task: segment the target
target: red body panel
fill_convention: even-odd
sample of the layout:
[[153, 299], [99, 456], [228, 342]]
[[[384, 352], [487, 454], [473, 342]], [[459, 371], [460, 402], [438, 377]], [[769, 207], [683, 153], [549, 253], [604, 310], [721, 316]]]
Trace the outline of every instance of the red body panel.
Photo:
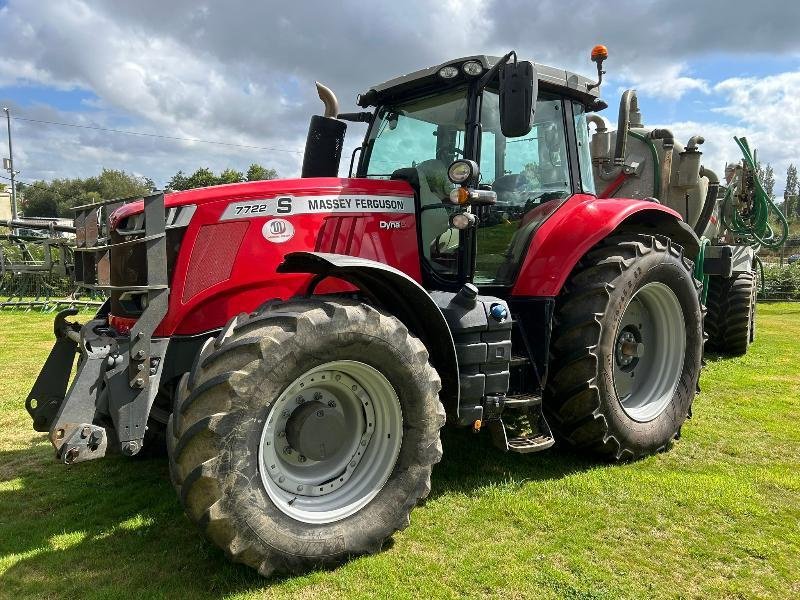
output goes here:
[[[361, 179], [309, 178], [305, 179], [264, 181], [213, 187], [168, 194], [165, 200], [166, 207], [195, 204], [196, 211], [184, 234], [172, 275], [168, 313], [155, 332], [156, 336], [185, 335], [198, 333], [221, 327], [231, 315], [251, 311], [268, 299], [291, 297], [306, 291], [311, 275], [279, 274], [275, 271], [287, 253], [299, 251], [333, 252], [376, 260], [399, 269], [420, 282], [421, 277], [412, 189], [406, 182]], [[353, 197], [360, 202], [390, 197], [403, 198], [413, 210], [404, 213], [339, 209], [334, 211], [317, 210], [312, 213], [261, 216], [245, 215], [221, 219], [230, 203], [289, 197], [304, 199], [332, 196]], [[281, 240], [282, 233], [263, 231], [266, 222], [275, 219], [290, 222], [293, 234]], [[112, 215], [112, 224], [143, 209], [143, 203], [132, 203], [121, 208]], [[353, 289], [344, 282], [329, 279], [316, 288], [318, 292], [347, 291]], [[112, 317], [111, 323], [124, 331], [130, 327], [132, 320]]]
[[536, 230], [512, 290], [512, 296], [556, 296], [575, 265], [588, 250], [608, 235], [630, 216], [643, 211], [655, 211], [665, 213], [680, 220], [680, 215], [672, 209], [649, 201], [612, 198], [598, 198], [592, 195], [580, 194], [571, 197], [547, 220]]
[[[251, 311], [270, 298], [286, 299], [305, 292], [312, 277], [304, 274], [279, 274], [276, 269], [288, 252], [317, 251], [362, 257], [393, 266], [422, 283], [414, 211], [399, 213], [353, 209], [296, 213], [295, 205], [278, 219], [290, 222], [294, 233], [277, 242], [267, 234], [266, 222], [276, 218], [275, 214], [232, 216], [224, 211], [233, 203], [293, 197], [297, 206], [319, 197], [351, 197], [367, 199], [402, 198], [413, 209], [413, 190], [406, 182], [362, 179], [310, 178], [293, 180], [277, 180], [220, 186], [169, 194], [164, 201], [167, 208], [195, 204], [197, 209], [183, 236], [172, 277], [168, 313], [155, 332], [155, 336], [190, 335], [221, 327], [232, 315]], [[514, 296], [556, 296], [576, 263], [589, 249], [613, 231], [629, 216], [644, 211], [658, 211], [680, 220], [679, 213], [653, 202], [578, 194], [567, 199], [535, 232], [510, 295]], [[319, 293], [354, 290], [347, 282], [328, 278], [315, 289]], [[142, 202], [125, 205], [112, 215], [112, 224], [143, 209]], [[111, 315], [110, 322], [124, 334], [136, 320]]]

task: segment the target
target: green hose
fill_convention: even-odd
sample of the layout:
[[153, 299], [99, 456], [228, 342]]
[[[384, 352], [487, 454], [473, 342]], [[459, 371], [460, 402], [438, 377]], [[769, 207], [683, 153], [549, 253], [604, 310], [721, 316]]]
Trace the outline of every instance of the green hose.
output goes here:
[[694, 277], [702, 282], [701, 302], [705, 304], [707, 299], [709, 279], [709, 275], [704, 272], [704, 255], [706, 246], [710, 245], [711, 240], [705, 237], [701, 237], [699, 251], [694, 266]]
[[[789, 235], [789, 228], [785, 217], [766, 192], [757, 174], [756, 164], [746, 138], [733, 137], [742, 152], [746, 166], [753, 172], [756, 186], [754, 193], [752, 213], [745, 218], [741, 213], [731, 206], [733, 200], [732, 187], [727, 189], [723, 202], [721, 214], [723, 226], [729, 230], [741, 241], [755, 247], [761, 246], [772, 249], [777, 249], [783, 245]], [[781, 235], [776, 235], [769, 222], [770, 212], [776, 216], [781, 226]], [[728, 221], [728, 215], [732, 215], [732, 222]]]
[[653, 195], [656, 199], [661, 200], [660, 196], [661, 182], [661, 175], [659, 167], [660, 164], [656, 148], [653, 142], [650, 138], [636, 132], [629, 130], [628, 133], [629, 135], [645, 144], [649, 149], [651, 154], [654, 173], [654, 188]]

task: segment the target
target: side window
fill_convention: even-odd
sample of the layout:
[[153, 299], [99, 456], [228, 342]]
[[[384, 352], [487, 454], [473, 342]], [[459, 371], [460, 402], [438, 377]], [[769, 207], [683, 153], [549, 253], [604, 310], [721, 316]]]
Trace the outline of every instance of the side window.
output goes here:
[[481, 138], [481, 163], [480, 165], [481, 183], [492, 184], [495, 180], [497, 176], [496, 170], [498, 153], [496, 144], [498, 139], [494, 132], [490, 131], [483, 131]]
[[581, 103], [573, 102], [574, 117], [580, 169], [581, 187], [582, 191], [587, 193], [594, 194], [596, 193], [591, 162], [591, 151], [589, 141], [588, 124], [584, 107]]

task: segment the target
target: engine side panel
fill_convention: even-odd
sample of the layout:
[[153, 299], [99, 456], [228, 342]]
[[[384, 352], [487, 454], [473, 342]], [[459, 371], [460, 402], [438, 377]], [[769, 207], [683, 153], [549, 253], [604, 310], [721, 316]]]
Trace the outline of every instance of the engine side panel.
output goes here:
[[[413, 189], [405, 182], [358, 179], [310, 178], [306, 179], [262, 182], [206, 189], [200, 197], [184, 192], [168, 196], [167, 205], [196, 203], [196, 211], [184, 234], [173, 272], [168, 313], [156, 331], [155, 336], [191, 335], [221, 327], [232, 315], [252, 311], [267, 299], [291, 297], [305, 292], [312, 277], [306, 274], [278, 273], [277, 267], [288, 253], [302, 251], [324, 251], [372, 259], [395, 267], [421, 282], [420, 261], [417, 245]], [[328, 280], [317, 288], [318, 293], [351, 291], [354, 287], [342, 281]], [[112, 323], [124, 329], [126, 319], [112, 318]], [[130, 215], [115, 215], [118, 219]]]
[[597, 198], [593, 195], [577, 194], [565, 202], [534, 234], [512, 290], [512, 297], [554, 297], [558, 294], [571, 271], [583, 255], [596, 244], [611, 233], [632, 216], [648, 211], [663, 214], [680, 222], [680, 215], [672, 209], [649, 201], [613, 198]]

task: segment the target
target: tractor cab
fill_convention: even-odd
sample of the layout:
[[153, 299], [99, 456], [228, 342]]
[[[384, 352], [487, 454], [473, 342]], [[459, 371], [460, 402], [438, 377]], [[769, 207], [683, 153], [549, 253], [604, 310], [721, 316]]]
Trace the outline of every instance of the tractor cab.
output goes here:
[[[591, 82], [581, 76], [542, 65], [510, 61], [510, 57], [471, 56], [455, 60], [382, 83], [358, 97], [361, 107], [376, 107], [361, 152], [355, 176], [374, 179], [404, 179], [414, 187], [418, 197], [419, 245], [423, 272], [432, 288], [471, 281], [482, 286], [512, 286], [532, 232], [562, 202], [574, 193], [594, 193], [586, 114], [602, 105]], [[532, 76], [530, 87], [504, 93], [503, 84], [520, 70], [524, 63]], [[482, 198], [463, 201], [459, 200], [459, 187], [473, 187]], [[503, 96], [532, 94], [529, 102], [518, 103]], [[504, 121], [527, 121], [527, 125], [512, 131]]]

